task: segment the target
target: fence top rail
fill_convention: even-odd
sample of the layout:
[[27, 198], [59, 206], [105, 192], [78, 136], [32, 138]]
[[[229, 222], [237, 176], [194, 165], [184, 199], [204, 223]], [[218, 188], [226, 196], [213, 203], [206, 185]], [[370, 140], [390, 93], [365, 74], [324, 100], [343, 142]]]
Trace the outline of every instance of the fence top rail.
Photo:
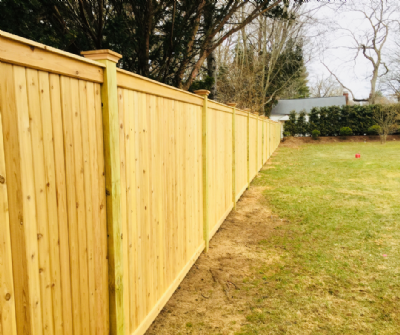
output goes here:
[[126, 89], [149, 94], [165, 98], [195, 105], [199, 106], [203, 106], [204, 98], [198, 95], [179, 89], [133, 73], [122, 69], [117, 69], [117, 84], [119, 88], [124, 88]]
[[0, 61], [6, 63], [17, 65], [67, 76], [75, 78], [87, 80], [99, 83], [103, 83], [103, 71], [104, 65], [100, 63], [66, 52], [57, 49], [34, 41], [11, 34], [0, 30]]
[[248, 113], [249, 112], [244, 112], [246, 111], [236, 109], [236, 115], [239, 115], [247, 117]]
[[255, 119], [257, 119], [259, 116], [252, 113], [250, 113], [250, 118]]
[[228, 113], [233, 114], [233, 108], [229, 106], [219, 102], [213, 100], [209, 100], [209, 105], [208, 107], [212, 109]]

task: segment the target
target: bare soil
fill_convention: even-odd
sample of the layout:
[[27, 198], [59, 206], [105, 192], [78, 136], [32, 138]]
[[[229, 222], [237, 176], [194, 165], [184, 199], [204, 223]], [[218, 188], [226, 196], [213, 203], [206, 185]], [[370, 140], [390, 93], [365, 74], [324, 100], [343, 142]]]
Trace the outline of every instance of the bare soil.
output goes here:
[[[310, 137], [288, 137], [283, 140], [281, 144], [282, 147], [287, 147], [294, 148], [299, 146], [303, 144], [326, 144], [330, 143], [351, 142], [379, 142], [380, 138], [378, 135], [374, 136], [367, 135], [365, 136], [353, 136], [343, 137], [339, 136], [333, 137], [319, 137], [316, 141]], [[400, 135], [387, 135], [387, 141], [400, 141]]]
[[262, 192], [265, 187], [255, 186], [246, 191], [238, 203], [236, 211], [232, 211], [210, 243], [210, 249], [208, 253], [203, 253], [188, 274], [148, 331], [146, 335], [197, 334], [233, 334], [241, 329], [246, 322], [246, 317], [254, 307], [254, 295], [245, 288], [245, 283], [253, 277], [254, 273], [261, 263], [271, 263], [279, 261], [279, 254], [271, 255], [266, 259], [265, 254], [259, 242], [279, 233], [275, 228], [285, 222], [272, 214], [265, 202]]

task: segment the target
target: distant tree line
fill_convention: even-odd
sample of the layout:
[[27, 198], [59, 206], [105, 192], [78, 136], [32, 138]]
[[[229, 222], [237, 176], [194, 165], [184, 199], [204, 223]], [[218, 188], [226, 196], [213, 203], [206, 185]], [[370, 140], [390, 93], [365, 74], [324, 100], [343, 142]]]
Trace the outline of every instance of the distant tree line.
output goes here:
[[[374, 134], [371, 127], [378, 125], [383, 128], [385, 127], [385, 122], [388, 123], [389, 116], [389, 112], [396, 113], [391, 122], [397, 122], [398, 118], [397, 106], [390, 108], [378, 104], [362, 106], [357, 105], [351, 106], [337, 106], [314, 108], [310, 111], [308, 122], [306, 120], [306, 114], [303, 110], [297, 117], [295, 111], [292, 111], [289, 116], [289, 120], [284, 123], [284, 136], [306, 136], [312, 134], [313, 130], [318, 130], [321, 136], [340, 136], [342, 128], [350, 128], [353, 135], [359, 135]], [[390, 125], [391, 129], [387, 131], [387, 134], [397, 132], [398, 126], [394, 128]], [[385, 119], [383, 122], [379, 119]], [[380, 114], [384, 116], [379, 117]]]

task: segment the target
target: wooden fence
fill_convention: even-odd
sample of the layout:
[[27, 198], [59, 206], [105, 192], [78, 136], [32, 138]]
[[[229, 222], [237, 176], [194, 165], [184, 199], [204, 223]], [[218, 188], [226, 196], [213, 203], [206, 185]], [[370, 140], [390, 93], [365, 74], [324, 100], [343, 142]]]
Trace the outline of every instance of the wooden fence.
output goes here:
[[0, 31], [0, 335], [73, 334], [144, 334], [209, 242], [257, 173], [280, 143], [280, 124], [260, 116], [209, 100], [207, 90], [192, 94], [116, 68], [120, 55], [108, 50], [86, 52], [82, 58], [27, 40]]

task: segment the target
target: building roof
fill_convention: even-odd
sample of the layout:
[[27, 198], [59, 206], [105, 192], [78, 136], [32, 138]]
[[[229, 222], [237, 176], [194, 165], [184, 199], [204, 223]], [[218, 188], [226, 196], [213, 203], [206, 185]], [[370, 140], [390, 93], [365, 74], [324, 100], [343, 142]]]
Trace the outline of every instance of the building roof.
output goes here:
[[339, 106], [346, 105], [346, 100], [345, 96], [338, 96], [336, 97], [314, 98], [293, 99], [279, 100], [277, 104], [272, 108], [271, 115], [289, 115], [291, 111], [295, 110], [297, 114], [304, 110], [307, 114], [310, 113], [311, 109], [315, 107], [322, 107]]
[[287, 115], [272, 115], [271, 113], [270, 118], [271, 120], [276, 121], [287, 121], [289, 120], [289, 116]]

